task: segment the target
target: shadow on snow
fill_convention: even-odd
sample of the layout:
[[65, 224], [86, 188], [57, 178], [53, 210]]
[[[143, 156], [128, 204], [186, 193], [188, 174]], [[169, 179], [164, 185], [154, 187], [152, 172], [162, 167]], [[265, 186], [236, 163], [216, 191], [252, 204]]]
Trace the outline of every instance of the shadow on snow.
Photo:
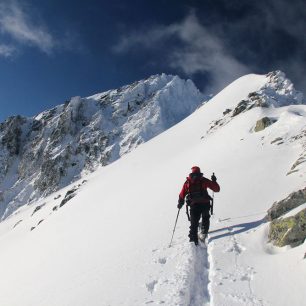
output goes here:
[[209, 234], [211, 234], [221, 232], [227, 230], [227, 232], [213, 236], [208, 239], [208, 242], [237, 234], [239, 234], [248, 231], [257, 227], [266, 222], [266, 220], [267, 219], [263, 218], [262, 219], [255, 221], [243, 223], [238, 224], [224, 227], [216, 230], [210, 231]]

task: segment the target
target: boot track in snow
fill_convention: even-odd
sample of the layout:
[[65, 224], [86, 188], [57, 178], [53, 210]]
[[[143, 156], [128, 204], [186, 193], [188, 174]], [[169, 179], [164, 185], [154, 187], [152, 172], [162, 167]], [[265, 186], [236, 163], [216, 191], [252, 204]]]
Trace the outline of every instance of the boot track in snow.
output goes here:
[[209, 277], [209, 270], [210, 266], [208, 250], [207, 245], [201, 242], [197, 247], [193, 246], [192, 247], [193, 262], [191, 267], [190, 274], [191, 275], [190, 282], [190, 293], [189, 291], [190, 300], [188, 304], [190, 306], [195, 306], [210, 305], [211, 299], [209, 287], [210, 280]]

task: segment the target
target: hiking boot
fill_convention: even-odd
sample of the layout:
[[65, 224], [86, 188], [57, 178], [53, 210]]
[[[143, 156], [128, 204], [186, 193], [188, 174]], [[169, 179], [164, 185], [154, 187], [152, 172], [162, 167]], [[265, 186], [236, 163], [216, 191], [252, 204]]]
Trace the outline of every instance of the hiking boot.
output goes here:
[[194, 239], [195, 238], [191, 238], [190, 237], [189, 242], [194, 242], [197, 247], [198, 244], [198, 240]]
[[207, 238], [207, 233], [200, 232], [202, 233], [199, 234], [199, 239], [203, 241]]

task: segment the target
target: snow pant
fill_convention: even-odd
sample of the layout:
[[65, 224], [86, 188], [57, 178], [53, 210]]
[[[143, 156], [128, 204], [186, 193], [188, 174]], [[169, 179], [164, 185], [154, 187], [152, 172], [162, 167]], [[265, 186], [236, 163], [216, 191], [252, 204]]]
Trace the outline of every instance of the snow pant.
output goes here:
[[205, 204], [194, 204], [190, 206], [190, 223], [191, 221], [189, 235], [190, 241], [198, 242], [198, 233], [199, 221], [202, 216], [201, 232], [202, 231], [205, 233], [207, 233], [209, 229], [210, 221], [210, 207], [209, 203]]

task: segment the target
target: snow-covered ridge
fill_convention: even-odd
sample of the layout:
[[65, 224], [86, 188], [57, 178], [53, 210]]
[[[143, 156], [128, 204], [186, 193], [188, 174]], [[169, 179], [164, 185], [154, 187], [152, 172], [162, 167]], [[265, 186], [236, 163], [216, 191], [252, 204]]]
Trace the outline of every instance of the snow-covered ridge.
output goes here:
[[134, 149], [140, 144], [152, 138], [180, 121], [189, 115], [205, 101], [205, 97], [195, 86], [191, 80], [183, 80], [176, 76], [161, 74], [122, 87], [118, 89], [111, 90], [85, 98], [75, 97], [65, 103], [31, 118], [18, 116], [9, 118], [0, 125], [0, 217], [5, 218], [15, 210], [22, 205], [56, 190], [79, 178], [82, 173], [86, 173], [95, 169], [99, 166], [108, 164]]
[[234, 117], [255, 107], [270, 108], [276, 108], [291, 105], [305, 104], [303, 93], [296, 90], [295, 89], [291, 81], [287, 79], [284, 73], [280, 71], [275, 71], [267, 74], [262, 83], [256, 91], [249, 92], [248, 95], [238, 102], [228, 104], [224, 103], [224, 107], [222, 112], [217, 119], [212, 121], [208, 134], [212, 133], [220, 127], [230, 122]]

